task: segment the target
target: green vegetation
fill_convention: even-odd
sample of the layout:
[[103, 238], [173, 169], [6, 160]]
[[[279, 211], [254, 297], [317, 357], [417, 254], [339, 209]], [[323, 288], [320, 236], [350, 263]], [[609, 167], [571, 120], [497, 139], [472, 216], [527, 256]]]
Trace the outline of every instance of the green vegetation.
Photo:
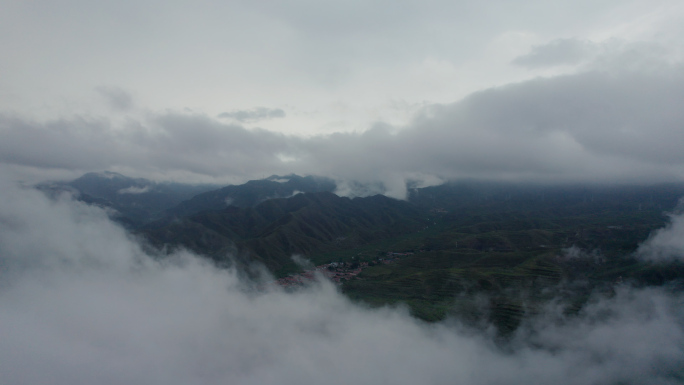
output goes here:
[[183, 245], [223, 263], [228, 253], [238, 255], [232, 262], [247, 265], [256, 261], [262, 263], [279, 277], [298, 272], [299, 268], [291, 260], [292, 254], [300, 254], [317, 265], [332, 262], [373, 262], [356, 278], [344, 283], [342, 289], [350, 298], [376, 306], [404, 303], [416, 317], [434, 322], [452, 314], [475, 325], [484, 320], [495, 323], [503, 335], [515, 330], [524, 314], [535, 311], [549, 300], [561, 298], [567, 302], [567, 312], [576, 312], [595, 290], [610, 290], [618, 282], [631, 282], [642, 285], [658, 285], [677, 281], [684, 272], [681, 266], [658, 266], [639, 262], [630, 256], [653, 230], [663, 227], [668, 219], [663, 212], [673, 209], [684, 192], [682, 185], [602, 187], [521, 186], [508, 184], [459, 183], [411, 190], [409, 202], [395, 200], [382, 196], [348, 199], [326, 192], [300, 194], [288, 199], [271, 199], [252, 207], [229, 207], [225, 209], [204, 211], [181, 219], [172, 218], [149, 225], [142, 233], [155, 245]]
[[[502, 333], [513, 331], [526, 312], [533, 312], [549, 300], [562, 297], [569, 303], [568, 311], [576, 311], [594, 290], [611, 290], [616, 282], [659, 285], [684, 277], [684, 268], [678, 265], [660, 266], [639, 262], [630, 256], [652, 231], [665, 225], [664, 208], [673, 209], [682, 191], [682, 187], [664, 186], [660, 188], [627, 188], [623, 191], [603, 190], [592, 199], [560, 199], [558, 195], [546, 194], [545, 200], [520, 197], [514, 206], [509, 199], [494, 200], [490, 197], [459, 204], [442, 196], [441, 204], [452, 203], [452, 211], [440, 208], [439, 212], [431, 211], [433, 225], [423, 233], [381, 244], [383, 249], [398, 252], [416, 250], [415, 254], [391, 264], [367, 268], [358, 278], [344, 285], [343, 290], [350, 297], [376, 306], [400, 303], [407, 304], [415, 316], [430, 321], [440, 320], [449, 315], [480, 322], [484, 317], [498, 326]], [[582, 255], [567, 255], [571, 246]], [[474, 298], [480, 298], [485, 304], [474, 304]], [[345, 255], [335, 255], [337, 259], [344, 261]]]
[[256, 261], [263, 264], [272, 271], [281, 273], [294, 271], [295, 266], [290, 256], [300, 254], [308, 258], [323, 253], [354, 249], [384, 239], [389, 239], [414, 232], [425, 225], [420, 210], [406, 202], [398, 201], [382, 196], [352, 199], [339, 197], [329, 192], [300, 194], [288, 199], [274, 199], [266, 201], [253, 208], [230, 207], [223, 210], [206, 211], [178, 220], [173, 218], [155, 223], [144, 229], [143, 234], [155, 245], [180, 245], [222, 262], [228, 253], [233, 253], [237, 248], [237, 263], [249, 264]]

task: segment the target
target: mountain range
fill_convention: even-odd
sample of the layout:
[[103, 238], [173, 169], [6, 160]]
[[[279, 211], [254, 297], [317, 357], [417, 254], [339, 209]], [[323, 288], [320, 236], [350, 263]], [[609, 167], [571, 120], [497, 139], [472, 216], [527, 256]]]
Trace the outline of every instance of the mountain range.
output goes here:
[[218, 185], [204, 184], [186, 184], [170, 182], [157, 182], [141, 178], [131, 178], [115, 172], [106, 171], [88, 173], [72, 181], [62, 181], [38, 184], [37, 188], [52, 195], [63, 193], [69, 193], [79, 200], [106, 208], [113, 213], [112, 218], [129, 228], [137, 228], [148, 222], [159, 219], [165, 215], [165, 211], [198, 194], [218, 188]]
[[183, 217], [206, 210], [219, 210], [230, 206], [249, 207], [270, 199], [288, 197], [304, 192], [335, 191], [336, 185], [331, 179], [311, 176], [303, 177], [295, 175], [281, 176], [274, 176], [261, 180], [253, 180], [241, 185], [222, 186], [211, 184], [188, 184], [169, 182], [157, 182], [142, 178], [131, 178], [115, 172], [105, 171], [88, 173], [72, 181], [62, 181], [38, 184], [38, 188], [53, 195], [66, 192], [73, 194], [79, 200], [107, 208], [114, 212], [113, 219], [132, 229], [138, 228], [151, 222], [169, 217]]
[[[680, 285], [684, 276], [684, 268], [680, 263], [650, 264], [633, 258], [634, 251], [653, 231], [667, 225], [669, 211], [674, 210], [684, 192], [684, 184], [602, 186], [598, 185], [539, 185], [496, 182], [462, 181], [422, 188], [409, 187], [408, 200], [402, 201], [379, 195], [351, 198], [335, 195], [335, 182], [324, 177], [278, 176], [225, 187], [159, 183], [108, 172], [87, 174], [73, 181], [40, 185], [40, 189], [52, 193], [71, 191], [78, 199], [116, 211], [115, 218], [160, 251], [187, 248], [222, 265], [235, 264], [244, 268], [261, 264], [278, 278], [302, 270], [291, 258], [297, 254], [317, 265], [331, 263], [368, 263], [368, 267], [341, 288], [349, 297], [374, 305], [406, 303], [416, 317], [433, 321], [454, 313], [470, 315], [473, 320], [487, 317], [504, 332], [514, 331], [524, 314], [565, 292], [571, 311], [579, 310], [593, 289], [609, 290], [622, 279], [641, 285]], [[491, 299], [484, 309], [471, 300], [484, 292]]]
[[329, 192], [335, 191], [336, 185], [334, 181], [327, 178], [311, 176], [302, 177], [294, 174], [286, 176], [273, 176], [260, 180], [253, 180], [241, 185], [232, 185], [199, 194], [187, 200], [168, 210], [167, 214], [181, 217], [207, 210], [219, 210], [229, 206], [244, 207], [252, 207], [268, 199], [288, 198], [300, 193]]
[[325, 252], [353, 248], [378, 240], [398, 236], [424, 227], [426, 220], [422, 212], [407, 202], [395, 200], [381, 195], [363, 198], [352, 198], [340, 197], [330, 192], [299, 193], [289, 198], [270, 199], [251, 207], [230, 206], [220, 210], [207, 210], [179, 219], [175, 217], [153, 222], [141, 231], [152, 243], [159, 246], [173, 244], [185, 247], [220, 261], [226, 253], [237, 251], [241, 255], [247, 254], [246, 260], [261, 262], [272, 271], [293, 266], [291, 255], [298, 254], [308, 257]]

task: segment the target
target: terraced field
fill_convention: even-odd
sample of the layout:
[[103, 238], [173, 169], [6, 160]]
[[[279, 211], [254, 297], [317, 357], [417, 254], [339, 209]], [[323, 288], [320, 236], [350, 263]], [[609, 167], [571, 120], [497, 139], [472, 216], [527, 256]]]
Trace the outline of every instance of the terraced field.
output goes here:
[[[151, 224], [141, 232], [153, 245], [183, 245], [222, 264], [230, 254], [238, 265], [263, 264], [279, 279], [302, 271], [292, 259], [292, 255], [300, 255], [317, 266], [334, 262], [355, 263], [368, 262], [370, 266], [354, 279], [344, 283], [342, 289], [350, 298], [372, 305], [405, 304], [416, 317], [433, 322], [452, 315], [470, 323], [494, 323], [504, 335], [514, 330], [526, 313], [532, 313], [552, 299], [565, 301], [569, 312], [577, 311], [595, 290], [609, 291], [618, 281], [641, 285], [671, 284], [684, 278], [684, 267], [677, 265], [652, 265], [633, 259], [632, 254], [651, 232], [667, 224], [667, 211], [673, 210], [684, 193], [684, 185], [640, 186], [521, 186], [508, 184], [453, 183], [410, 191], [408, 202], [394, 200], [380, 195], [362, 198], [343, 198], [329, 192], [299, 194], [292, 197], [266, 200], [252, 207], [231, 206], [220, 210], [207, 210], [182, 218], [173, 217]], [[398, 259], [389, 265], [380, 260], [387, 258]]]
[[[369, 257], [376, 253], [382, 255], [384, 250], [417, 252], [391, 265], [368, 268], [358, 278], [344, 285], [344, 292], [353, 299], [375, 306], [404, 303], [414, 315], [427, 321], [438, 321], [450, 315], [474, 324], [485, 321], [495, 324], [503, 335], [514, 331], [525, 314], [534, 313], [551, 300], [564, 300], [567, 312], [577, 312], [594, 291], [609, 291], [620, 282], [641, 285], [658, 285], [680, 281], [684, 276], [684, 268], [679, 265], [653, 265], [638, 261], [631, 255], [651, 232], [665, 225], [667, 220], [661, 207], [676, 205], [678, 193], [674, 192], [646, 209], [638, 204], [626, 204], [634, 195], [616, 195], [601, 201], [572, 203], [554, 208], [549, 196], [546, 202], [525, 203], [513, 208], [504, 201], [499, 204], [488, 202], [477, 205], [470, 201], [470, 206], [436, 214], [432, 212], [431, 227], [410, 239], [396, 240], [358, 254], [357, 258]], [[352, 259], [355, 250], [346, 256]]]

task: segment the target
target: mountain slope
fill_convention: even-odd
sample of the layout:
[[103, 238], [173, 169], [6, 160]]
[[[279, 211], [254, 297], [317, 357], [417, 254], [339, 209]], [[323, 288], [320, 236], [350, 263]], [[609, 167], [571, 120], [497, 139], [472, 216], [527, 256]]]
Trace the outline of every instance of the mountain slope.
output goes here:
[[153, 220], [159, 219], [166, 210], [198, 194], [215, 189], [217, 185], [196, 185], [166, 182], [157, 182], [140, 178], [132, 178], [113, 172], [106, 171], [97, 173], [88, 173], [70, 182], [58, 182], [36, 186], [41, 190], [52, 193], [67, 191], [72, 193], [79, 199], [85, 202], [113, 209], [118, 213], [114, 218], [128, 226], [134, 228]]
[[229, 206], [246, 207], [252, 207], [268, 199], [283, 198], [288, 198], [298, 193], [331, 192], [335, 190], [336, 186], [333, 180], [325, 178], [311, 176], [303, 177], [292, 174], [284, 177], [274, 176], [261, 180], [253, 180], [241, 185], [233, 185], [199, 194], [169, 210], [166, 214], [181, 217], [207, 210], [220, 210]]
[[243, 261], [259, 261], [274, 272], [292, 264], [290, 257], [294, 254], [309, 256], [317, 253], [354, 247], [376, 240], [396, 236], [414, 231], [424, 226], [424, 220], [420, 210], [407, 203], [382, 196], [349, 199], [327, 192], [298, 194], [288, 199], [271, 199], [252, 207], [243, 208], [232, 206], [222, 210], [209, 210], [181, 219], [169, 219], [152, 224], [142, 232], [153, 244], [182, 246], [221, 260], [224, 253], [236, 247]]

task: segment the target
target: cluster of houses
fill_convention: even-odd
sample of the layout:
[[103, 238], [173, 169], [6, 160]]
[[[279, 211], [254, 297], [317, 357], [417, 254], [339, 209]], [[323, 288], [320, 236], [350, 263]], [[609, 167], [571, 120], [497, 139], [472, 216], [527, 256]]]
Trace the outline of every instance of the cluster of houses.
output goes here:
[[334, 262], [317, 266], [311, 270], [307, 270], [298, 274], [293, 274], [283, 278], [276, 280], [276, 284], [285, 287], [294, 287], [315, 281], [318, 277], [322, 276], [338, 284], [357, 277], [362, 270], [370, 265], [374, 265], [377, 263], [389, 264], [395, 261], [400, 257], [411, 255], [414, 253], [408, 252], [403, 253], [387, 252], [387, 258], [381, 258], [376, 262], [371, 262], [343, 263]]
[[388, 252], [387, 254], [390, 258], [392, 257], [407, 256], [415, 254], [412, 252], [405, 252], [401, 253], [395, 252]]
[[357, 264], [354, 268], [350, 268], [347, 264], [334, 262], [317, 266], [312, 270], [307, 270], [298, 274], [293, 274], [283, 278], [278, 279], [276, 283], [281, 286], [286, 287], [300, 286], [301, 285], [312, 282], [321, 276], [325, 277], [340, 285], [343, 280], [349, 280], [356, 277], [362, 270], [364, 268], [368, 266], [368, 262], [362, 262]]

